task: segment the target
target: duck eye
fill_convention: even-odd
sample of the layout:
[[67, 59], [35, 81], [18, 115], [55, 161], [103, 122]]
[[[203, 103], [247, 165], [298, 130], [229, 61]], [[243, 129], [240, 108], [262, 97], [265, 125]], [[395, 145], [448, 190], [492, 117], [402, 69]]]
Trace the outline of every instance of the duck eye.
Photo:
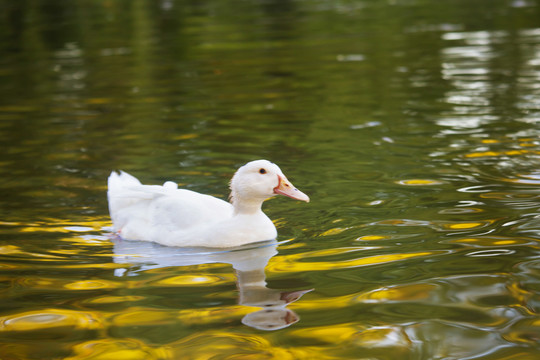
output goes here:
[[266, 174], [267, 171], [263, 168], [262, 167], [259, 171], [260, 174]]

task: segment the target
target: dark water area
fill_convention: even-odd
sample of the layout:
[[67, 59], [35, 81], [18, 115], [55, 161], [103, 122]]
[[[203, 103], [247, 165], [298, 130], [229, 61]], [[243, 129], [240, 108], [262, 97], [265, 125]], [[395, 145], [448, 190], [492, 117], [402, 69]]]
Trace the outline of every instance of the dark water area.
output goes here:
[[[251, 1], [111, 1], [0, 1], [0, 356], [0, 360], [41, 359], [539, 359], [540, 355], [540, 2], [535, 0]], [[295, 185], [311, 197], [309, 205], [284, 198], [268, 201], [263, 208], [279, 229], [277, 241], [228, 250], [169, 248], [146, 242], [121, 241], [110, 237], [105, 181], [111, 170], [122, 168], [150, 185], [171, 180], [186, 188], [227, 199], [229, 179], [239, 165], [262, 157], [276, 162]]]

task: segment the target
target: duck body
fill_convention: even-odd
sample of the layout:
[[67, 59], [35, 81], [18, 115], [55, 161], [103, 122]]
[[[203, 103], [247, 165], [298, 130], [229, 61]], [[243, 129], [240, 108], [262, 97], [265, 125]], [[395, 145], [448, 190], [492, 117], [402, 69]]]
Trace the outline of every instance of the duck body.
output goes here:
[[307, 196], [293, 187], [276, 165], [266, 160], [259, 160], [248, 163], [239, 169], [231, 181], [231, 203], [215, 197], [184, 189], [179, 189], [175, 183], [169, 181], [161, 185], [143, 185], [134, 177], [124, 172], [110, 174], [108, 181], [108, 194], [109, 208], [114, 230], [123, 240], [144, 240], [170, 246], [232, 247], [254, 242], [276, 239], [277, 231], [273, 223], [262, 211], [262, 203], [268, 198], [278, 194], [282, 194], [299, 200], [310, 201]]

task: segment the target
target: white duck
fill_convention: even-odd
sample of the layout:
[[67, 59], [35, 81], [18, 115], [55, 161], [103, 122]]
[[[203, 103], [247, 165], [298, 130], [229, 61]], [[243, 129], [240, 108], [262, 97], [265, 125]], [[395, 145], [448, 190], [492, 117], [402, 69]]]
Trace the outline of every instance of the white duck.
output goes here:
[[257, 160], [248, 163], [238, 169], [230, 183], [230, 203], [211, 196], [184, 189], [178, 189], [175, 183], [168, 181], [161, 185], [143, 185], [134, 177], [124, 172], [112, 172], [108, 179], [108, 194], [109, 208], [114, 230], [122, 239], [151, 241], [170, 246], [232, 247], [276, 238], [277, 232], [273, 222], [261, 211], [262, 203], [267, 199], [279, 194], [303, 201], [309, 202], [309, 197], [297, 189], [290, 183], [277, 165], [266, 160]]

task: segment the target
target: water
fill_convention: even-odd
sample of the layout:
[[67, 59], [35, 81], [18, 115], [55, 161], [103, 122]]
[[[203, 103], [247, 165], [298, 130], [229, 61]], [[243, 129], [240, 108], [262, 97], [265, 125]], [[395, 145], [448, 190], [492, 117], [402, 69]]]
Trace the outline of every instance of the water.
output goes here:
[[[540, 233], [540, 136], [540, 3], [536, 1], [211, 1], [66, 1], [0, 2], [0, 120], [2, 197], [0, 211], [0, 359], [537, 359], [540, 355]], [[188, 188], [226, 198], [228, 182], [236, 167], [256, 158], [272, 159], [313, 202], [305, 204], [282, 198], [267, 202], [264, 210], [278, 224], [278, 241], [229, 251], [170, 249], [147, 243], [118, 241], [107, 236], [106, 178], [112, 169], [124, 169], [149, 184], [171, 179]]]

